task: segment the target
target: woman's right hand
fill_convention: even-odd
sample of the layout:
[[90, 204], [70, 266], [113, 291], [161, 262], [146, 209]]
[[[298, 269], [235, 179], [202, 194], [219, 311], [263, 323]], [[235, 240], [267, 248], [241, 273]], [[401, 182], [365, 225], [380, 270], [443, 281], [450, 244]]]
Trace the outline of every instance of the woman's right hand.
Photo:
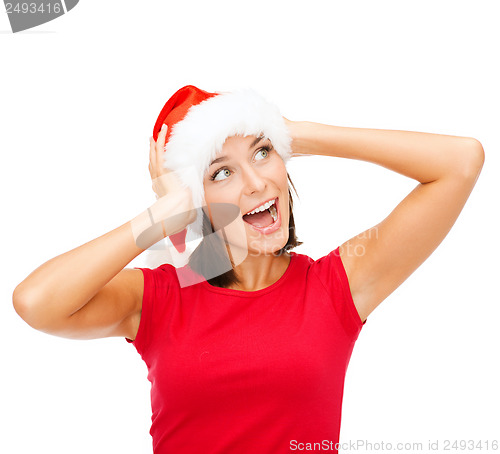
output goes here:
[[[165, 221], [164, 225], [167, 230], [168, 236], [178, 233], [182, 233], [186, 226], [194, 222], [197, 213], [193, 205], [191, 189], [183, 187], [181, 181], [174, 171], [164, 167], [165, 144], [165, 140], [167, 132], [167, 125], [163, 125], [161, 130], [158, 135], [158, 141], [156, 142], [153, 137], [150, 137], [150, 161], [148, 166], [152, 181], [152, 187], [158, 200], [155, 205], [159, 208], [154, 213], [164, 212], [168, 220], [161, 215], [159, 220], [155, 215], [155, 221]], [[165, 205], [165, 210], [160, 209]]]

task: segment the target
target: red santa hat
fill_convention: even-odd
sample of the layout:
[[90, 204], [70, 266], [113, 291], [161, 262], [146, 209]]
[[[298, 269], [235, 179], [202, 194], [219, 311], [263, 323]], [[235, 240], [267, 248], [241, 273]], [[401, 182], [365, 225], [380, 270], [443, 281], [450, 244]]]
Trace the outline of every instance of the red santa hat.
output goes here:
[[184, 230], [169, 237], [179, 253], [184, 252], [187, 229], [191, 230], [194, 238], [202, 238], [202, 208], [205, 204], [203, 178], [211, 162], [221, 150], [226, 138], [236, 135], [245, 136], [254, 135], [258, 137], [263, 135], [271, 141], [275, 149], [286, 164], [292, 156], [291, 147], [291, 138], [287, 127], [277, 107], [250, 88], [239, 89], [231, 92], [208, 92], [191, 85], [187, 85], [176, 91], [163, 107], [154, 126], [153, 137], [156, 142], [163, 123], [168, 126], [165, 145], [165, 158], [164, 165], [176, 173], [182, 184], [191, 189], [194, 207], [199, 210], [196, 220]]

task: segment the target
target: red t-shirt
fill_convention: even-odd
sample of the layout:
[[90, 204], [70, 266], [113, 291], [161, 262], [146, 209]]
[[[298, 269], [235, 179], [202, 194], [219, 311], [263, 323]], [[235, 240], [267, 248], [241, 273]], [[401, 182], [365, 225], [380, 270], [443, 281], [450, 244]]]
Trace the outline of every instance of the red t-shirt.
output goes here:
[[284, 275], [269, 287], [252, 292], [215, 287], [205, 281], [181, 288], [174, 266], [166, 264], [155, 269], [141, 268], [144, 275], [144, 292], [140, 325], [133, 344], [148, 367], [148, 378], [151, 382], [152, 426], [151, 431], [154, 454], [280, 454], [299, 450], [299, 443], [330, 443], [332, 449], [339, 438], [344, 378], [354, 344], [363, 325], [353, 302], [346, 274], [337, 249], [316, 261], [305, 255], [291, 252], [291, 260]]

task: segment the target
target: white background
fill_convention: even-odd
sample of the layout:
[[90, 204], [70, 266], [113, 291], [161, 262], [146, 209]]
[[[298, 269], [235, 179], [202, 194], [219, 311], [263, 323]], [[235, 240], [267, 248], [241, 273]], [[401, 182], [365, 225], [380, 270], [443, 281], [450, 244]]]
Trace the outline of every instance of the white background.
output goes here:
[[[1, 83], [0, 88], [0, 121], [2, 236], [0, 327], [2, 339], [0, 385], [0, 453], [151, 454], [149, 385], [146, 367], [132, 345], [119, 338], [82, 341], [63, 339], [35, 331], [13, 311], [11, 296], [15, 286], [38, 266], [53, 257], [93, 239], [127, 222], [154, 202], [148, 171], [148, 140], [157, 117], [166, 100], [180, 87], [191, 83], [211, 92], [251, 86], [279, 107], [283, 115], [292, 120], [306, 120], [342, 126], [407, 130], [476, 137], [485, 148], [486, 162], [476, 186], [455, 226], [431, 257], [371, 314], [355, 346], [346, 380], [341, 441], [420, 442], [462, 439], [486, 440], [499, 439], [499, 255], [498, 234], [500, 89], [498, 60], [500, 41], [496, 1], [260, 1], [177, 1], [84, 0], [63, 17], [23, 33], [11, 34], [6, 14], [0, 10]], [[294, 250], [317, 259], [351, 237], [383, 220], [418, 182], [367, 162], [317, 156], [293, 159], [288, 168], [301, 199], [295, 197], [297, 233], [304, 245]], [[141, 266], [141, 256], [129, 266]]]

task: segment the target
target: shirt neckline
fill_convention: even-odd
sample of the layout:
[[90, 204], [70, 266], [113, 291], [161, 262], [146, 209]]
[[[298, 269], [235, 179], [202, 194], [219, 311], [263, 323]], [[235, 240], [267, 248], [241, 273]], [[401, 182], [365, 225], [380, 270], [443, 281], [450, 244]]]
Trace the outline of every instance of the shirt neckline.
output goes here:
[[290, 261], [285, 271], [281, 277], [275, 282], [269, 286], [255, 291], [249, 291], [218, 287], [211, 285], [207, 280], [203, 280], [202, 283], [203, 288], [214, 293], [216, 293], [233, 296], [244, 297], [253, 297], [260, 296], [267, 293], [272, 291], [286, 280], [295, 266], [296, 258], [296, 253], [290, 250]]

